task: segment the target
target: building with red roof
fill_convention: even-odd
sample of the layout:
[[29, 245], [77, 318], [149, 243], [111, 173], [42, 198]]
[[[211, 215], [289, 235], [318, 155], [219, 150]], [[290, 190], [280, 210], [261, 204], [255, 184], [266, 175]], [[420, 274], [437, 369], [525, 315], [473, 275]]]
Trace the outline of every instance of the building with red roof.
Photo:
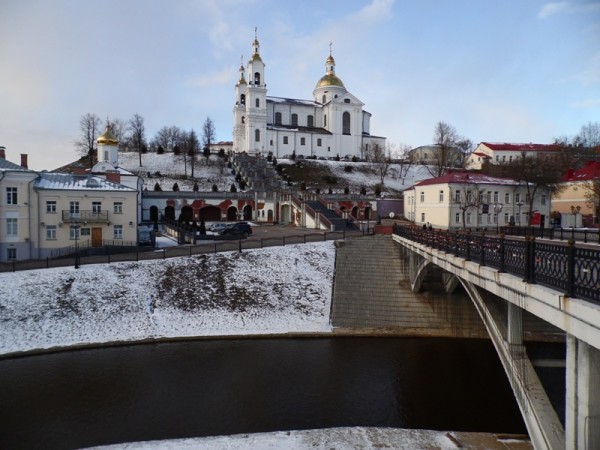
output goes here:
[[599, 222], [599, 210], [598, 197], [594, 200], [589, 198], [591, 193], [599, 189], [594, 189], [594, 185], [600, 186], [600, 161], [590, 161], [582, 168], [575, 170], [568, 170], [562, 181], [563, 189], [554, 195], [552, 200], [553, 210], [561, 214], [561, 224], [563, 227], [576, 226], [597, 227]]
[[524, 156], [533, 156], [553, 154], [557, 154], [562, 150], [562, 146], [554, 144], [513, 143], [501, 143], [481, 142], [469, 156], [466, 162], [465, 167], [470, 170], [481, 170], [483, 163], [497, 164], [508, 163]]

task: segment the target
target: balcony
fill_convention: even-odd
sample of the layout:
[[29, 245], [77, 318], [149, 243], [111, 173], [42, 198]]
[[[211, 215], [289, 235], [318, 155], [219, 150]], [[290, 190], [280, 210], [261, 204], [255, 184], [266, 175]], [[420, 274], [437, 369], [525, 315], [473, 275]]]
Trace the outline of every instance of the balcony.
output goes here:
[[108, 210], [93, 211], [91, 210], [81, 210], [77, 212], [72, 212], [68, 210], [62, 210], [62, 221], [66, 223], [97, 223], [108, 222]]

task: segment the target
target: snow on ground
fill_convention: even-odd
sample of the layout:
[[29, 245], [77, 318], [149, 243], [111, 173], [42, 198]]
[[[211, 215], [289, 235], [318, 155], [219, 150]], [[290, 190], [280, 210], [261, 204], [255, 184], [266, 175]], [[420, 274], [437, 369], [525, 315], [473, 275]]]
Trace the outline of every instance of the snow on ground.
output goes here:
[[118, 263], [107, 265], [87, 265], [80, 268], [59, 268], [0, 274], [0, 354], [57, 347], [118, 341], [132, 341], [150, 338], [260, 334], [298, 332], [329, 332], [329, 316], [334, 255], [333, 242], [325, 242], [237, 252], [232, 252], [162, 260]]

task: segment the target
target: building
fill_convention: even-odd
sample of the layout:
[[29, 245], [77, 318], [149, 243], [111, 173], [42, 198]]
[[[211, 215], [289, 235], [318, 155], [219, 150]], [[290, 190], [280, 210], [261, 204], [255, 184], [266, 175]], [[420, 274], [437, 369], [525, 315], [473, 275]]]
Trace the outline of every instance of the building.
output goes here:
[[488, 176], [475, 172], [452, 172], [440, 177], [423, 180], [404, 192], [404, 204], [405, 217], [418, 225], [431, 224], [434, 228], [451, 229], [494, 229], [501, 226], [516, 225], [528, 226], [530, 206], [532, 213], [532, 225], [550, 226], [550, 195], [547, 191], [540, 192], [531, 200], [527, 193], [527, 186], [515, 180]]
[[426, 165], [430, 164], [437, 165], [442, 162], [444, 166], [453, 167], [461, 167], [463, 162], [463, 153], [458, 148], [450, 147], [445, 148], [446, 155], [440, 145], [428, 145], [426, 146], [419, 146], [409, 151], [408, 156], [410, 161], [415, 164], [421, 164]]
[[348, 91], [342, 81], [335, 73], [335, 61], [330, 51], [325, 64], [326, 74], [319, 79], [313, 92], [313, 98], [309, 100], [267, 96], [265, 65], [259, 53], [259, 43], [256, 36], [252, 44], [253, 52], [247, 64], [248, 82], [243, 64], [239, 70], [240, 76], [235, 88], [235, 96], [233, 138], [233, 151], [265, 156], [271, 154], [277, 158], [293, 154], [315, 157], [343, 157], [347, 155], [361, 157], [375, 146], [385, 147], [386, 138], [370, 135], [371, 114], [363, 109], [364, 103]]
[[563, 146], [551, 144], [539, 144], [499, 143], [481, 142], [467, 158], [465, 168], [469, 170], [481, 170], [484, 163], [496, 164], [509, 163], [524, 156], [557, 155], [563, 150]]
[[596, 161], [592, 161], [587, 163], [583, 168], [576, 170], [569, 170], [562, 181], [563, 189], [552, 196], [552, 208], [557, 220], [556, 225], [567, 228], [573, 226], [579, 227], [583, 226], [587, 227], [598, 226], [600, 211], [599, 199], [596, 194], [595, 201], [589, 198], [593, 187], [600, 185], [600, 162]]

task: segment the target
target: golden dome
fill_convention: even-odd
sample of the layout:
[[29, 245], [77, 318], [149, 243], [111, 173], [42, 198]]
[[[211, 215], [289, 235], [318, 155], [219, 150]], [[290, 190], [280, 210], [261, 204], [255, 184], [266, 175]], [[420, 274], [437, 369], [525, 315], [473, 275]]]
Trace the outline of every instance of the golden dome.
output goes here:
[[119, 142], [117, 138], [113, 135], [110, 129], [110, 126], [107, 126], [104, 133], [97, 138], [97, 142], [98, 144], [109, 145], [117, 146]]
[[338, 86], [344, 88], [345, 88], [344, 84], [343, 84], [342, 80], [333, 73], [329, 73], [325, 75], [318, 81], [316, 88], [324, 87], [329, 86]]

